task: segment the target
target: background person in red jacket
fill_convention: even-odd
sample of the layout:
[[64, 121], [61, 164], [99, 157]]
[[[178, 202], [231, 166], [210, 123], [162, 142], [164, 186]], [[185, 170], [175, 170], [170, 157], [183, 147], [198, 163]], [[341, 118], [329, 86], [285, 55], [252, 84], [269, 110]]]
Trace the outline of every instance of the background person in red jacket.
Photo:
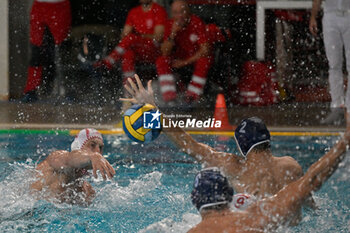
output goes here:
[[109, 55], [99, 62], [94, 65], [98, 67], [104, 66], [110, 69], [118, 62], [121, 61], [124, 82], [129, 77], [133, 77], [135, 73], [135, 61], [139, 61], [149, 63], [155, 63], [156, 59], [160, 54], [159, 44], [160, 44], [164, 36], [164, 28], [167, 18], [167, 14], [165, 9], [157, 3], [152, 2], [152, 0], [140, 0], [140, 5], [130, 10], [127, 17], [121, 36], [120, 42]]
[[194, 67], [193, 75], [185, 93], [185, 98], [187, 102], [198, 101], [203, 92], [204, 87], [207, 79], [207, 74], [214, 59], [209, 54], [209, 45], [206, 33], [206, 26], [204, 23], [198, 16], [191, 14], [189, 7], [186, 1], [182, 0], [175, 0], [171, 6], [171, 11], [172, 19], [168, 21], [165, 30], [165, 39], [161, 47], [162, 55], [157, 59], [156, 63], [159, 83], [160, 83], [160, 91], [164, 101], [168, 103], [173, 101], [177, 98], [176, 87], [176, 81], [172, 72], [173, 68], [177, 69], [190, 65]]

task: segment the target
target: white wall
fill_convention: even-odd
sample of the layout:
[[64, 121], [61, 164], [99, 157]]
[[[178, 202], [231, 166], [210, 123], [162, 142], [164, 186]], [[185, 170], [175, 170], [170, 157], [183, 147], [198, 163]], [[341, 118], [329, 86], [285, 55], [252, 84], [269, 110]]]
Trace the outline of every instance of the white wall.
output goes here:
[[8, 100], [9, 96], [9, 44], [8, 37], [9, 33], [8, 18], [8, 0], [0, 0], [0, 100]]

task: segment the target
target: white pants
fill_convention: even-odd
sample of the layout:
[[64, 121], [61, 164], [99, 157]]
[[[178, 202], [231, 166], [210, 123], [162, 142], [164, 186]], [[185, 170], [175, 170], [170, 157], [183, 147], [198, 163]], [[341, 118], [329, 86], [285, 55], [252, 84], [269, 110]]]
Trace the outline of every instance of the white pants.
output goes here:
[[348, 112], [350, 112], [350, 82], [348, 82], [346, 96], [344, 96], [344, 87], [342, 67], [343, 63], [343, 47], [345, 48], [346, 66], [348, 73], [350, 72], [350, 13], [342, 15], [335, 12], [325, 12], [322, 21], [323, 25], [323, 32], [326, 55], [328, 60], [329, 66], [329, 77], [331, 100], [332, 98], [331, 107], [336, 108], [342, 105], [346, 107]]

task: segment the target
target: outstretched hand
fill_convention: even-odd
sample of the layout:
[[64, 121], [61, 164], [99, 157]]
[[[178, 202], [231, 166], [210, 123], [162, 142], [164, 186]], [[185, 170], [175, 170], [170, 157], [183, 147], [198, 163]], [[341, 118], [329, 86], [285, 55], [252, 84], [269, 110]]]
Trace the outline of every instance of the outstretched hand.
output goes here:
[[115, 171], [108, 161], [100, 154], [96, 152], [97, 153], [93, 153], [90, 157], [90, 159], [93, 171], [93, 175], [96, 179], [97, 177], [97, 170], [99, 170], [104, 180], [106, 180], [107, 177], [107, 175], [110, 180], [115, 174]]
[[152, 80], [148, 81], [147, 85], [147, 89], [146, 90], [140, 80], [139, 76], [136, 74], [134, 75], [137, 85], [135, 83], [131, 78], [127, 79], [128, 83], [124, 85], [125, 88], [132, 97], [133, 98], [120, 98], [121, 101], [126, 101], [131, 102], [135, 104], [150, 104], [154, 106], [155, 106], [154, 93], [152, 87]]

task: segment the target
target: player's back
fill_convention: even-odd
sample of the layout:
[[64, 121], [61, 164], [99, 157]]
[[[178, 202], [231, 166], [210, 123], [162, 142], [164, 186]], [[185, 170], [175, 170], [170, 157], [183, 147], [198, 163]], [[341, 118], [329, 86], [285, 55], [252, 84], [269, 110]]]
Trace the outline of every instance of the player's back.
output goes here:
[[[234, 176], [229, 176], [231, 184], [233, 185], [236, 192], [245, 193], [253, 195], [259, 198], [261, 198], [275, 194], [281, 189], [288, 184], [296, 180], [302, 175], [302, 171], [300, 165], [292, 158], [287, 156], [283, 157], [275, 157], [271, 155], [266, 158], [250, 160], [251, 159], [247, 159], [247, 161], [241, 165], [238, 173]], [[260, 156], [257, 153], [256, 157]]]
[[189, 231], [188, 233], [194, 233], [198, 232], [203, 233], [221, 232], [230, 233], [248, 233], [259, 232], [263, 230], [263, 228], [259, 226], [258, 222], [253, 216], [249, 216], [248, 212], [240, 212], [222, 211], [218, 211], [210, 214], [212, 216], [203, 217], [201, 222]]

